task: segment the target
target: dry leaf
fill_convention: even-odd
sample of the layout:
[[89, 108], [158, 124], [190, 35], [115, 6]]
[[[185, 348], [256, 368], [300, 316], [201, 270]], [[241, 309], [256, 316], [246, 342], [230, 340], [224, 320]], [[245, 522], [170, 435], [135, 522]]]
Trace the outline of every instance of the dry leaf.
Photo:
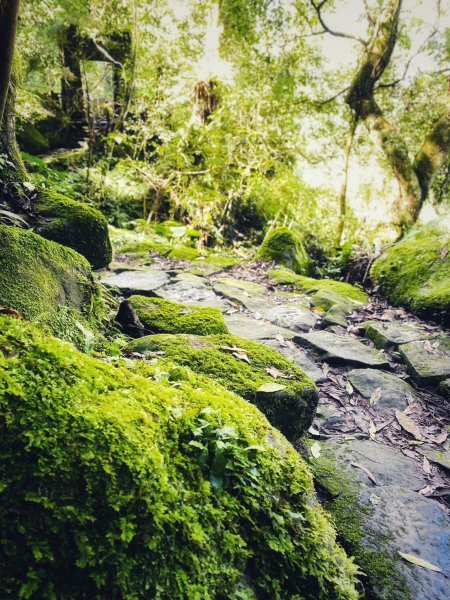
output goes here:
[[417, 414], [421, 414], [422, 412], [422, 407], [420, 403], [418, 402], [413, 402], [413, 403], [408, 405], [408, 406], [403, 412], [403, 414], [408, 415], [416, 413]]
[[371, 419], [369, 426], [369, 435], [371, 439], [375, 441], [376, 437], [377, 429], [373, 421]]
[[418, 440], [423, 441], [423, 436], [420, 430], [413, 420], [403, 413], [396, 409], [395, 413], [396, 419], [403, 429], [412, 435]]
[[369, 469], [359, 463], [355, 462], [351, 462], [350, 464], [355, 467], [361, 469], [369, 478], [375, 485], [379, 485], [378, 484], [374, 476]]
[[265, 383], [260, 386], [257, 390], [257, 392], [270, 393], [275, 393], [282, 390], [286, 389], [286, 386], [275, 383]]
[[283, 378], [288, 379], [292, 377], [286, 375], [275, 367], [268, 367], [270, 368], [266, 368], [266, 372], [271, 376], [274, 378]]
[[432, 471], [430, 463], [428, 459], [424, 455], [423, 460], [422, 469], [427, 475], [431, 475], [432, 473]]
[[417, 454], [411, 450], [407, 449], [402, 449], [402, 453], [406, 456], [410, 458], [415, 459], [417, 458]]
[[350, 382], [347, 382], [346, 387], [347, 388], [345, 388], [349, 396], [350, 394], [350, 397], [353, 393], [353, 387]]
[[410, 554], [399, 552], [400, 556], [409, 562], [426, 569], [441, 573], [443, 572], [441, 568], [425, 560]]
[[434, 435], [428, 435], [426, 436], [427, 440], [437, 444], [442, 444], [446, 441], [448, 436], [448, 433], [449, 432], [445, 431], [440, 434]]
[[315, 442], [314, 442], [311, 447], [310, 449], [311, 455], [312, 453], [313, 458], [319, 458], [321, 454], [321, 447], [319, 443]]
[[378, 403], [381, 398], [382, 394], [382, 389], [383, 388], [379, 387], [375, 389], [371, 395], [369, 402], [370, 402], [370, 406], [374, 406]]
[[325, 377], [327, 376], [330, 370], [330, 367], [328, 363], [324, 362], [322, 366], [322, 371]]

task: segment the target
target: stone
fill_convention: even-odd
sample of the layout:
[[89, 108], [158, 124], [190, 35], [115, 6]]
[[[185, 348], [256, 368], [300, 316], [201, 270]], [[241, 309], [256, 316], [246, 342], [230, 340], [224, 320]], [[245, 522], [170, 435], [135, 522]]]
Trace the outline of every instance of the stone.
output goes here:
[[312, 349], [321, 355], [325, 360], [335, 363], [341, 363], [358, 366], [379, 367], [388, 367], [388, 362], [384, 356], [379, 352], [348, 336], [340, 336], [330, 332], [324, 331], [316, 331], [306, 334], [296, 334], [292, 340], [301, 346]]
[[377, 388], [381, 388], [382, 392], [381, 396], [375, 408], [403, 410], [408, 404], [407, 398], [412, 397], [417, 400], [417, 396], [413, 388], [405, 381], [393, 374], [388, 373], [375, 369], [357, 369], [349, 372], [347, 377], [351, 384], [364, 398], [369, 399]]
[[419, 449], [419, 451], [431, 461], [450, 471], [450, 443], [448, 439], [442, 448], [443, 449], [427, 451], [429, 450]]
[[416, 323], [406, 323], [393, 321], [387, 322], [376, 322], [368, 322], [364, 324], [366, 337], [372, 341], [377, 348], [390, 349], [395, 349], [398, 345], [414, 341], [427, 339], [431, 334], [423, 330]]
[[261, 312], [263, 318], [278, 326], [295, 331], [307, 331], [315, 326], [318, 319], [317, 315], [303, 305], [289, 304], [282, 304], [262, 309]]
[[157, 295], [162, 298], [185, 304], [196, 306], [212, 307], [226, 309], [226, 304], [207, 284], [204, 277], [199, 276], [186, 272], [177, 275], [169, 284], [159, 289]]
[[230, 332], [243, 338], [252, 341], [259, 341], [279, 338], [288, 340], [293, 338], [296, 333], [288, 329], [271, 324], [262, 320], [258, 320], [241, 313], [224, 314], [226, 324]]
[[231, 278], [221, 278], [214, 283], [213, 288], [215, 293], [229, 300], [234, 303], [242, 306], [251, 312], [258, 312], [264, 308], [268, 303], [266, 292], [266, 288], [260, 284]]
[[165, 271], [148, 269], [144, 271], [130, 270], [132, 271], [123, 271], [119, 273], [108, 274], [101, 278], [99, 282], [108, 287], [114, 287], [119, 289], [124, 295], [137, 294], [153, 296], [157, 290], [169, 282], [170, 278]]
[[322, 370], [317, 366], [315, 362], [308, 357], [305, 351], [289, 340], [281, 342], [276, 339], [265, 339], [263, 344], [276, 350], [302, 369], [315, 383], [325, 381], [326, 377], [324, 375]]
[[264, 239], [255, 257], [256, 260], [267, 261], [274, 261], [291, 269], [296, 273], [307, 274], [310, 268], [310, 261], [302, 242], [299, 236], [286, 227], [280, 227], [269, 232]]
[[[434, 500], [419, 494], [418, 490], [427, 485], [426, 476], [417, 469], [414, 461], [391, 448], [368, 440], [360, 441], [354, 440], [346, 444], [327, 442], [320, 445], [322, 455], [317, 459], [310, 458], [310, 466], [315, 476], [316, 484], [325, 498], [324, 503], [332, 516], [344, 547], [352, 554], [366, 576], [364, 581], [367, 597], [376, 600], [441, 600], [448, 597], [448, 580], [442, 574], [421, 568], [402, 559], [398, 552], [414, 555], [430, 562], [447, 572], [450, 568], [450, 518]], [[375, 479], [376, 485], [365, 471], [359, 467], [367, 469]]]
[[[399, 347], [399, 351], [404, 360], [408, 370], [413, 379], [422, 384], [437, 384], [442, 380], [450, 377], [450, 338], [443, 335], [426, 341], [415, 341], [404, 344]], [[426, 349], [432, 347], [432, 352]], [[432, 344], [439, 344], [436, 348]]]

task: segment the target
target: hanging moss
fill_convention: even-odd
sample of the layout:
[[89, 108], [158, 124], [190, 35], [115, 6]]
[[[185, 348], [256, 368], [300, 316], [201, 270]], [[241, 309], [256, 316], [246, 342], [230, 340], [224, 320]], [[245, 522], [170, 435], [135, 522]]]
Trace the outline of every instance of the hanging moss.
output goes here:
[[155, 333], [185, 333], [201, 335], [228, 333], [228, 329], [221, 311], [215, 308], [189, 307], [173, 302], [159, 298], [151, 298], [137, 295], [129, 297], [128, 301], [146, 330]]
[[256, 260], [269, 261], [274, 261], [291, 269], [296, 273], [301, 274], [307, 274], [309, 270], [309, 259], [301, 241], [292, 231], [286, 228], [278, 228], [269, 233], [263, 241], [255, 257]]
[[[267, 417], [271, 423], [286, 435], [288, 439], [295, 440], [311, 425], [318, 402], [318, 395], [314, 384], [303, 371], [273, 349], [229, 335], [216, 335], [200, 337], [185, 335], [151, 335], [136, 340], [129, 345], [130, 350], [138, 352], [163, 352], [165, 357], [171, 361], [182, 366], [189, 366], [194, 372], [206, 375], [257, 406]], [[270, 374], [271, 369], [276, 376]]]
[[385, 251], [382, 255], [374, 264], [371, 271], [372, 278], [393, 305], [404, 305], [411, 309], [415, 314], [435, 319], [446, 325], [450, 325], [450, 238], [448, 233], [432, 225], [414, 233]]
[[254, 407], [208, 379], [193, 385], [183, 382], [152, 381], [124, 369], [85, 356], [28, 324], [11, 317], [0, 316], [0, 569], [0, 594], [3, 599], [57, 597], [63, 600], [90, 598], [158, 598], [210, 600], [253, 598], [280, 600], [357, 600], [354, 584], [355, 567], [336, 544], [333, 530], [315, 499], [312, 481], [302, 459]]
[[39, 221], [36, 232], [46, 238], [72, 248], [87, 258], [94, 269], [105, 267], [112, 261], [112, 250], [108, 232], [108, 228], [106, 220], [100, 212], [86, 205], [56, 193], [47, 191], [40, 193], [34, 208], [38, 211]]

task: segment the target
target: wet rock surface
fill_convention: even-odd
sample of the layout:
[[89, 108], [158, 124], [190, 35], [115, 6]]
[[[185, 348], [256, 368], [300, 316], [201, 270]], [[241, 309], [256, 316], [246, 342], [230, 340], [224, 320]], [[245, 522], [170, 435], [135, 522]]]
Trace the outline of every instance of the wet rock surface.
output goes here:
[[[267, 275], [270, 265], [250, 264], [219, 272], [210, 270], [187, 272], [196, 265], [158, 259], [150, 268], [161, 276], [152, 275], [149, 294], [187, 305], [220, 308], [231, 334], [273, 348], [304, 370], [318, 385], [320, 398], [308, 445], [319, 444], [319, 456], [332, 456], [334, 471], [346, 474], [359, 505], [359, 532], [362, 551], [355, 555], [365, 573], [364, 586], [372, 600], [439, 600], [450, 597], [450, 484], [449, 435], [450, 339], [447, 333], [434, 324], [418, 320], [405, 310], [392, 308], [384, 301], [373, 296], [365, 306], [362, 302], [337, 305], [327, 290], [311, 295], [291, 285], [280, 285]], [[327, 507], [345, 495], [345, 486], [329, 495], [321, 474], [316, 474], [319, 496], [325, 491], [324, 502]], [[405, 561], [398, 552], [421, 558], [439, 567], [443, 572], [434, 572]], [[106, 283], [120, 288], [124, 296], [130, 295], [131, 286], [117, 284], [118, 274], [109, 274]], [[386, 557], [384, 579], [373, 565], [376, 556]], [[343, 527], [341, 541], [351, 554], [349, 530]], [[311, 468], [315, 474], [318, 461], [314, 452], [308, 451]], [[129, 264], [125, 279], [136, 275]], [[285, 383], [274, 372], [273, 384]], [[355, 514], [349, 509], [347, 519], [352, 522]]]

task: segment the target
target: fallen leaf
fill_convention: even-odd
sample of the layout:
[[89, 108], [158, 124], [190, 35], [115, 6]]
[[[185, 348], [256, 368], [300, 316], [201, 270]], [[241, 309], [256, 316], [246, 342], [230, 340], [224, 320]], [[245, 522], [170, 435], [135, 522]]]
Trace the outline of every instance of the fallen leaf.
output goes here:
[[292, 377], [286, 375], [275, 367], [268, 367], [270, 368], [266, 368], [266, 372], [271, 376], [274, 378], [283, 378], [288, 379]]
[[232, 352], [233, 356], [238, 359], [246, 362], [250, 364], [251, 364], [246, 351], [245, 349], [236, 346], [230, 347], [226, 347], [221, 347], [221, 349], [224, 350]]
[[395, 412], [396, 419], [403, 429], [412, 435], [418, 440], [423, 441], [423, 437], [420, 430], [413, 420], [397, 409]]
[[399, 555], [404, 559], [414, 564], [423, 568], [437, 572], [443, 572], [441, 568], [425, 560], [410, 554], [399, 552]]
[[423, 460], [422, 469], [427, 475], [431, 475], [432, 473], [432, 471], [430, 463], [428, 459], [424, 455]]
[[325, 377], [327, 376], [330, 370], [330, 367], [328, 363], [324, 362], [322, 366], [322, 371]]
[[368, 428], [370, 438], [375, 441], [376, 437], [377, 429], [373, 421], [371, 419], [369, 426], [369, 430]]
[[436, 435], [428, 435], [426, 436], [427, 440], [437, 444], [442, 444], [446, 441], [448, 436], [448, 433], [449, 432], [445, 431], [440, 434]]
[[25, 320], [23, 316], [19, 312], [14, 309], [6, 307], [0, 307], [0, 313], [3, 314], [7, 314], [15, 317], [19, 319], [20, 320]]
[[260, 386], [257, 390], [257, 392], [270, 393], [275, 393], [282, 390], [286, 389], [286, 386], [275, 383], [265, 383]]
[[320, 433], [318, 429], [317, 429], [313, 426], [312, 426], [308, 429], [308, 433], [309, 433], [314, 436], [316, 436], [320, 435]]
[[313, 458], [319, 458], [321, 454], [321, 447], [319, 443], [315, 442], [316, 443], [313, 443], [310, 449], [311, 455], [312, 453]]
[[351, 396], [352, 395], [354, 390], [353, 387], [350, 382], [347, 382], [345, 388], [348, 394], [349, 395]]
[[369, 478], [375, 485], [379, 485], [378, 484], [374, 476], [369, 469], [359, 463], [355, 462], [351, 462], [350, 464], [355, 467], [361, 469]]
[[422, 412], [422, 407], [419, 402], [413, 402], [413, 403], [408, 405], [408, 406], [403, 412], [403, 414], [407, 415], [414, 414], [421, 414]]
[[369, 402], [371, 407], [377, 405], [382, 395], [382, 388], [378, 386], [372, 393]]

